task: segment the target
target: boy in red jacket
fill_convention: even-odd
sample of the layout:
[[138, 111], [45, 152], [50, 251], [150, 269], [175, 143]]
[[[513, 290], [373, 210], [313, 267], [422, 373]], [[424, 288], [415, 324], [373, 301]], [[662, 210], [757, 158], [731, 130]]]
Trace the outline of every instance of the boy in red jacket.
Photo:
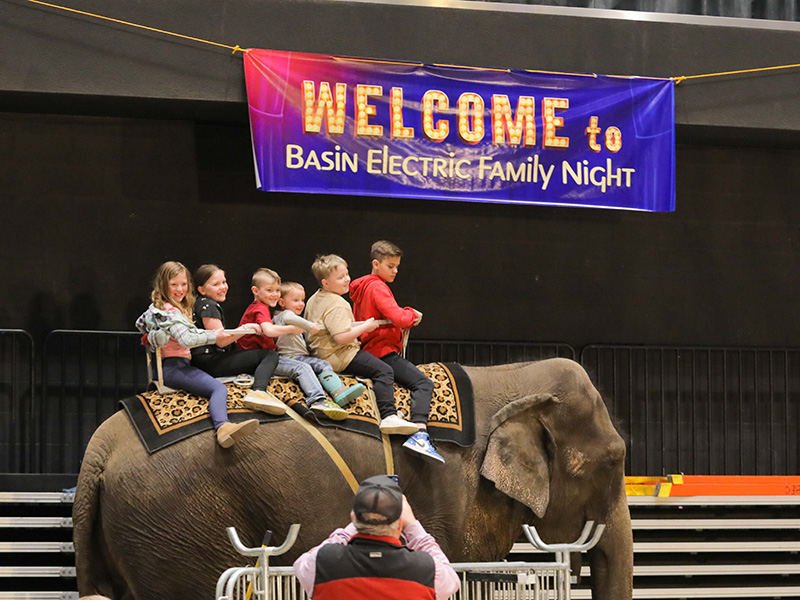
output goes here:
[[411, 390], [411, 421], [419, 427], [419, 431], [402, 444], [404, 448], [416, 452], [422, 457], [431, 461], [445, 463], [444, 458], [435, 450], [427, 430], [427, 422], [434, 385], [415, 365], [403, 357], [403, 330], [419, 324], [422, 318], [422, 313], [411, 307], [400, 308], [388, 286], [396, 278], [403, 251], [390, 241], [381, 240], [374, 243], [371, 248], [372, 274], [356, 279], [350, 283], [350, 296], [354, 306], [354, 317], [358, 322], [373, 318], [377, 320], [390, 320], [392, 324], [382, 325], [373, 331], [362, 334], [360, 338], [363, 350], [379, 358], [392, 368], [395, 381]]

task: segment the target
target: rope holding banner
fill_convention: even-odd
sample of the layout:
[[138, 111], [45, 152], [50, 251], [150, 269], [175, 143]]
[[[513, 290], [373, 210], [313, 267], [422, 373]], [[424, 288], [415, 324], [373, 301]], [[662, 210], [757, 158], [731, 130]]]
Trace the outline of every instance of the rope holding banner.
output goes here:
[[[25, 0], [32, 3], [78, 14], [167, 35], [229, 49], [234, 53], [238, 52], [247, 52], [238, 45], [233, 46], [146, 26], [101, 15], [62, 6], [38, 0]], [[676, 86], [688, 79], [706, 78], [748, 73], [795, 68], [800, 68], [800, 64], [791, 64], [742, 70], [673, 77], [654, 77], [609, 75], [609, 77], [653, 79], [672, 80]], [[530, 70], [535, 73], [557, 74], [593, 77], [598, 77], [598, 74], [574, 73], [565, 73]], [[391, 62], [389, 61], [369, 61], [373, 62]], [[369, 60], [367, 59], [351, 59], [355, 60]], [[454, 65], [438, 65], [442, 66], [456, 66]], [[396, 63], [400, 64], [413, 64], [411, 63]], [[460, 67], [464, 68], [477, 68], [475, 67]], [[486, 70], [498, 70], [496, 69], [482, 69]]]
[[238, 45], [232, 46], [181, 34], [138, 24], [84, 11], [58, 5], [38, 0], [27, 0], [28, 2], [90, 17], [146, 30], [171, 36], [207, 44], [232, 50], [232, 55], [237, 51], [244, 52]]
[[674, 78], [676, 85], [687, 79], [694, 79], [715, 77], [722, 76], [760, 72], [796, 68], [800, 67], [800, 63], [798, 64], [791, 64], [768, 67], [764, 67], [749, 69], [732, 71], [703, 74], [687, 76], [681, 76], [677, 78]]

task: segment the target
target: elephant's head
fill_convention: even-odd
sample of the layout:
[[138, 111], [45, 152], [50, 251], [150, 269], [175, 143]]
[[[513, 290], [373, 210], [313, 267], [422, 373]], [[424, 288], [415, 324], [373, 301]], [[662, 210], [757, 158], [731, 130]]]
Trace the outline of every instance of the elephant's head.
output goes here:
[[606, 524], [607, 528], [591, 558], [594, 598], [630, 598], [632, 586], [632, 540], [629, 515], [624, 488], [625, 443], [613, 426], [604, 403], [583, 369], [571, 362], [562, 372], [548, 392], [535, 391], [510, 402], [495, 412], [489, 421], [486, 449], [480, 470], [481, 475], [492, 482], [497, 490], [527, 507], [533, 512], [534, 523], [545, 541], [552, 543], [574, 542], [587, 520]]

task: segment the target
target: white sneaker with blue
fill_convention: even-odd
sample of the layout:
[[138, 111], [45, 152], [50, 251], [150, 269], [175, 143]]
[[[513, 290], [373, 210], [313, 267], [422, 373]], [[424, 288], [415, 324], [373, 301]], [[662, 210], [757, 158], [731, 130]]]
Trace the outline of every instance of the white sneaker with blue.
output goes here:
[[418, 454], [422, 458], [432, 462], [445, 463], [445, 459], [437, 452], [432, 444], [428, 433], [423, 431], [419, 431], [409, 437], [403, 445], [403, 447]]

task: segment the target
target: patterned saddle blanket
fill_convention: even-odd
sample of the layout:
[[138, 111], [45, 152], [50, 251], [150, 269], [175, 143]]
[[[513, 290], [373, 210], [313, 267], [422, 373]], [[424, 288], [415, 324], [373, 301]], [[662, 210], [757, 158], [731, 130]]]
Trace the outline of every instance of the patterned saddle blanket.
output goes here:
[[[162, 395], [154, 390], [121, 400], [121, 403], [146, 449], [151, 453], [196, 434], [213, 429], [208, 410], [208, 399], [182, 391]], [[473, 396], [471, 382], [459, 364], [452, 363], [432, 363], [418, 366], [434, 383], [434, 392], [428, 419], [428, 429], [434, 440], [454, 443], [461, 446], [472, 446], [475, 437]], [[342, 421], [332, 421], [311, 411], [305, 404], [305, 396], [296, 382], [283, 378], [272, 378], [268, 390], [301, 416], [321, 426], [335, 427], [380, 438], [379, 422], [370, 380], [361, 380], [367, 388], [366, 392], [346, 406], [350, 416]], [[228, 413], [231, 421], [235, 423], [256, 417], [263, 423], [289, 419], [286, 415], [275, 416], [246, 409], [240, 402], [248, 390], [228, 383]], [[406, 415], [410, 414], [411, 392], [395, 383], [395, 404]], [[343, 374], [342, 379], [347, 386], [357, 383], [355, 378]]]

